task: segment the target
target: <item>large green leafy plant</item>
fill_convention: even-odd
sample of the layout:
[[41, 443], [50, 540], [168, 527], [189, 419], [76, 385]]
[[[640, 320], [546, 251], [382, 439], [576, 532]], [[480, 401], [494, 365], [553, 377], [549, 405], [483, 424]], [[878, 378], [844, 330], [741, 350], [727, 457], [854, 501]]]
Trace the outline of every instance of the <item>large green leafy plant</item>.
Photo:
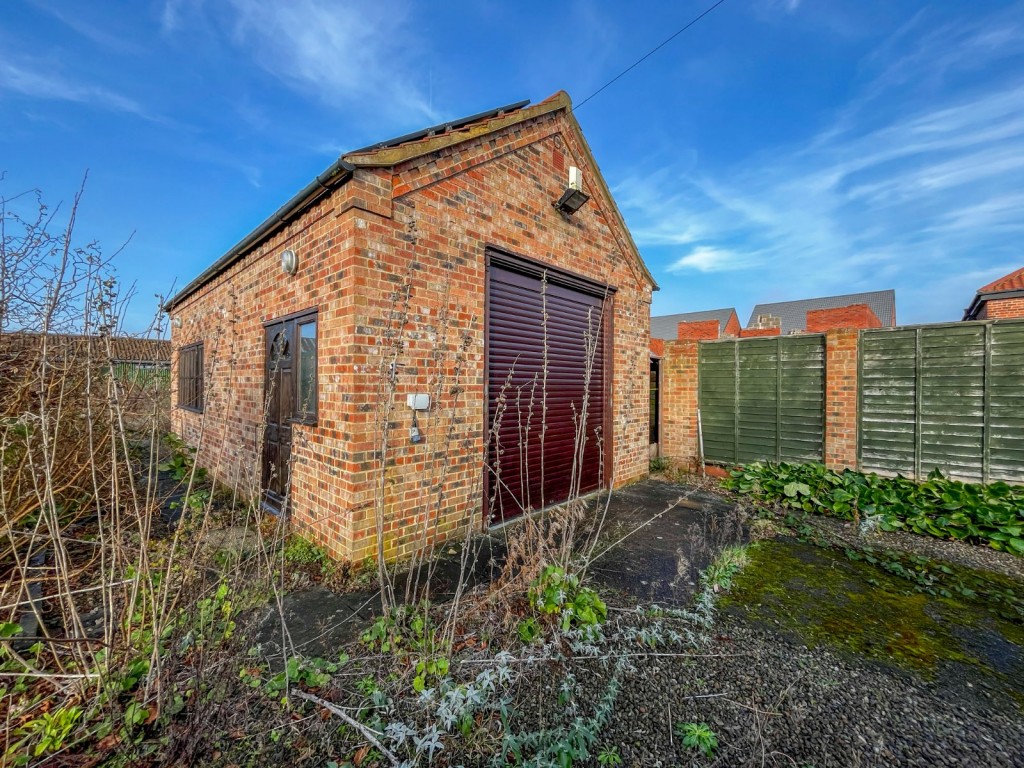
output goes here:
[[[556, 617], [561, 630], [579, 629], [588, 632], [597, 628], [607, 617], [607, 609], [605, 604], [594, 590], [581, 584], [579, 577], [555, 565], [547, 565], [531, 585], [528, 594], [530, 605], [543, 616]], [[530, 641], [540, 634], [539, 624], [531, 616], [520, 624], [518, 631], [523, 641]]]
[[985, 544], [995, 549], [1024, 555], [1024, 489], [999, 482], [982, 485], [962, 482], [945, 477], [937, 469], [930, 474], [926, 482], [917, 483], [901, 476], [891, 478], [845, 470], [837, 472], [818, 464], [756, 463], [733, 469], [723, 483], [724, 487], [767, 504], [848, 519], [877, 515], [881, 527], [886, 530], [906, 529], [921, 534]]

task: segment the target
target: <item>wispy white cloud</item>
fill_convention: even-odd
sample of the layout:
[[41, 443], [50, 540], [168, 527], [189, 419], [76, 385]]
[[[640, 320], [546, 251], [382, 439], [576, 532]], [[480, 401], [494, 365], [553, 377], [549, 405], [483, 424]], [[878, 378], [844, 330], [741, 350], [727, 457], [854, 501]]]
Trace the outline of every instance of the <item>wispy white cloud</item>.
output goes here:
[[106, 50], [139, 52], [140, 48], [131, 38], [108, 28], [103, 25], [92, 23], [85, 18], [86, 14], [82, 9], [78, 9], [73, 13], [69, 13], [51, 3], [47, 0], [29, 0], [33, 6], [59, 22], [79, 35], [86, 38]]
[[197, 0], [167, 0], [162, 7], [161, 24], [165, 33], [184, 33], [191, 20], [206, 24], [212, 14], [234, 44], [252, 58], [257, 65], [289, 87], [339, 110], [350, 110], [356, 101], [364, 114], [368, 102], [377, 113], [391, 120], [398, 116], [407, 116], [409, 122], [440, 119], [431, 102], [428, 76], [421, 60], [425, 45], [411, 26], [407, 6], [388, 0], [338, 3], [331, 0], [232, 0], [214, 9]]
[[[662, 268], [674, 274], [720, 272], [737, 263], [755, 274], [756, 289], [796, 298], [806, 291], [838, 291], [902, 286], [901, 302], [911, 316], [934, 317], [936, 299], [950, 300], [950, 286], [957, 283], [962, 294], [974, 293], [974, 274], [991, 274], [993, 262], [1004, 265], [1020, 259], [1019, 238], [1024, 227], [1022, 182], [1024, 171], [1024, 79], [996, 65], [992, 77], [961, 77], [966, 69], [980, 71], [1013, 55], [1024, 60], [1024, 17], [1001, 14], [968, 24], [944, 26], [900, 31], [901, 44], [885, 46], [869, 58], [873, 73], [831, 124], [792, 147], [778, 147], [725, 168], [667, 169], [624, 181], [615, 191], [640, 246], [656, 253]], [[942, 71], [942, 82], [927, 86], [937, 69]]]
[[735, 271], [743, 269], [749, 266], [751, 260], [749, 253], [740, 253], [724, 248], [698, 246], [679, 258], [667, 267], [668, 272], [676, 273], [691, 270], [705, 273]]
[[134, 115], [146, 120], [159, 122], [163, 119], [152, 113], [137, 101], [101, 86], [78, 82], [67, 78], [40, 65], [9, 61], [0, 59], [0, 91], [6, 91], [36, 99], [72, 102]]

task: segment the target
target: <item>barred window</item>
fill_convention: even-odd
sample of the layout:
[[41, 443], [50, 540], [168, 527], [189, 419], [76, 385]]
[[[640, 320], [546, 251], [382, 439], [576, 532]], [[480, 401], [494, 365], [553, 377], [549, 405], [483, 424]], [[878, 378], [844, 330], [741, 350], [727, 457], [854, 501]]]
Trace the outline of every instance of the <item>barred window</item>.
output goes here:
[[198, 343], [181, 348], [178, 353], [178, 405], [183, 408], [201, 413], [203, 409], [203, 343]]

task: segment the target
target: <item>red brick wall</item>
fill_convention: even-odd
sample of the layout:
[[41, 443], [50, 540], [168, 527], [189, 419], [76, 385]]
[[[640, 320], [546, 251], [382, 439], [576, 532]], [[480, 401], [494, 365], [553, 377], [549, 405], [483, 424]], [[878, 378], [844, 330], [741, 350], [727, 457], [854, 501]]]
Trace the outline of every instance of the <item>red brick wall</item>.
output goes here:
[[698, 454], [697, 429], [698, 379], [698, 342], [694, 340], [675, 340], [666, 342], [664, 356], [661, 362], [661, 405], [660, 446], [662, 455], [691, 464]]
[[649, 342], [650, 353], [657, 357], [662, 357], [664, 354], [664, 340], [659, 338], [651, 338]]
[[858, 349], [859, 333], [856, 329], [827, 330], [825, 336], [826, 350], [825, 373], [825, 414], [824, 437], [825, 465], [834, 469], [857, 468]]
[[781, 332], [780, 328], [775, 327], [773, 328], [754, 328], [740, 329], [738, 335], [740, 338], [763, 337], [779, 336]]
[[711, 340], [718, 339], [720, 331], [718, 320], [707, 320], [704, 321], [679, 322], [677, 328], [677, 339], [682, 340]]
[[806, 313], [806, 331], [810, 333], [821, 333], [834, 329], [858, 329], [881, 328], [883, 324], [868, 304], [860, 303], [837, 308], [810, 310]]
[[738, 318], [734, 311], [730, 316], [725, 327], [722, 331], [722, 336], [731, 337], [740, 337], [741, 327]]
[[977, 319], [996, 319], [1019, 318], [1024, 317], [1024, 297], [1016, 298], [992, 299], [987, 301]]
[[[387, 555], [404, 556], [420, 541], [412, 532], [426, 530], [441, 537], [461, 528], [483, 524], [485, 246], [494, 245], [619, 288], [607, 305], [613, 328], [611, 413], [605, 427], [614, 455], [609, 471], [618, 485], [646, 475], [648, 460], [649, 312], [651, 289], [595, 179], [586, 154], [563, 112], [555, 112], [388, 169], [359, 169], [355, 178], [173, 310], [183, 326], [173, 331], [174, 348], [203, 338], [210, 381], [205, 415], [174, 409], [176, 431], [200, 447], [200, 461], [223, 478], [258, 487], [260, 461], [256, 454], [263, 394], [263, 322], [304, 308], [319, 308], [319, 422], [311, 427], [296, 426], [292, 483], [292, 517], [338, 556], [358, 560], [376, 551], [376, 504], [384, 506], [384, 542]], [[550, 204], [564, 190], [566, 165], [581, 167], [590, 201], [574, 217], [565, 217]], [[398, 376], [389, 421], [389, 465], [382, 483], [377, 456], [388, 395], [381, 372], [397, 348]], [[404, 396], [415, 392], [432, 394], [433, 409], [418, 419], [424, 442], [410, 443], [411, 415]], [[287, 278], [278, 267], [277, 255], [285, 246], [295, 249], [301, 259], [298, 274]]]

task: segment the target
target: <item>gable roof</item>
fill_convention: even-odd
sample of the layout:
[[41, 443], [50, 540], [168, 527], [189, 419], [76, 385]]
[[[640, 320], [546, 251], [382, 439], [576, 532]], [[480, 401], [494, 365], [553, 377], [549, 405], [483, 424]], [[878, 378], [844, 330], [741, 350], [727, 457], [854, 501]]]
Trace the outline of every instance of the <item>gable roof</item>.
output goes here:
[[389, 167], [467, 141], [472, 140], [549, 113], [564, 110], [593, 171], [592, 176], [612, 208], [612, 212], [626, 234], [627, 245], [653, 289], [659, 288], [646, 265], [601, 174], [572, 111], [571, 99], [563, 90], [530, 107], [528, 99], [483, 112], [443, 123], [342, 154], [339, 158], [250, 233], [164, 304], [164, 310], [168, 311], [242, 258], [254, 247], [315, 203], [346, 183], [359, 167]]
[[970, 320], [975, 319], [987, 301], [994, 298], [1010, 298], [1018, 296], [1024, 296], [1024, 267], [1015, 271], [979, 288], [970, 306], [965, 309], [963, 320]]
[[747, 323], [748, 328], [754, 325], [760, 315], [770, 315], [781, 319], [781, 335], [806, 329], [806, 314], [810, 310], [842, 308], [853, 304], [867, 304], [885, 327], [895, 326], [895, 290], [886, 290], [763, 304], [755, 305]]
[[651, 316], [650, 337], [655, 338], [674, 340], [678, 338], [678, 323], [683, 322], [698, 322], [712, 320], [718, 320], [720, 333], [724, 330], [731, 316], [736, 313], [732, 307], [703, 311], [656, 316]]

